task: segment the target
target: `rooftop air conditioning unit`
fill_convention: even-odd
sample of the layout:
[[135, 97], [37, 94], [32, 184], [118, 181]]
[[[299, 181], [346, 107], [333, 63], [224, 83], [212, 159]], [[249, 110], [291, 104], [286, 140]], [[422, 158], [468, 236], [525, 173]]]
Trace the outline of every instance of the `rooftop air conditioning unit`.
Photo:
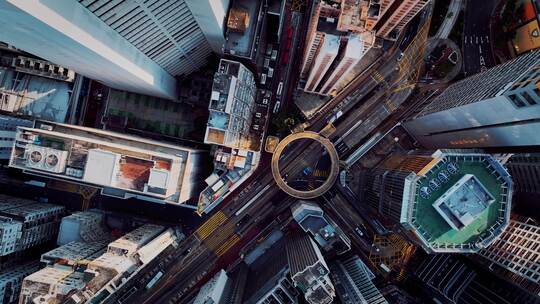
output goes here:
[[65, 171], [67, 160], [68, 152], [51, 148], [31, 145], [27, 149], [27, 167], [45, 171], [55, 173], [61, 173]]

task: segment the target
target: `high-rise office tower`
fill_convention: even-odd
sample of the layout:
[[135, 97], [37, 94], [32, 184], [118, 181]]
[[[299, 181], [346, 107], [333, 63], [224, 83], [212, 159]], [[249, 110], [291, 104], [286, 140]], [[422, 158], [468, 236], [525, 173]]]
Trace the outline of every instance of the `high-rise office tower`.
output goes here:
[[522, 285], [528, 289], [532, 289], [536, 293], [540, 292], [540, 226], [531, 220], [525, 219], [512, 219], [509, 226], [501, 236], [491, 245], [487, 248], [480, 251], [479, 254], [491, 262], [502, 268], [505, 276], [514, 283]]
[[392, 226], [400, 225], [409, 237], [428, 252], [476, 252], [490, 245], [504, 230], [508, 226], [512, 193], [512, 180], [504, 167], [490, 155], [484, 154], [457, 152], [450, 150], [439, 150], [433, 153], [418, 153], [414, 152], [404, 155], [391, 155], [374, 168], [369, 170], [364, 177], [365, 182], [362, 202], [368, 205]]
[[321, 88], [320, 93], [324, 95], [329, 95], [340, 81], [349, 75], [349, 74], [365, 53], [364, 49], [365, 45], [360, 36], [350, 35], [346, 43], [345, 49], [342, 53], [337, 59], [338, 62], [336, 66], [333, 67], [333, 70], [329, 76], [325, 81]]
[[250, 127], [255, 105], [256, 86], [253, 74], [242, 64], [238, 62], [222, 59], [220, 62], [218, 70], [215, 74], [212, 89], [211, 99], [209, 105], [209, 111], [210, 115], [208, 120], [204, 142], [206, 143], [219, 145], [231, 148], [238, 148], [247, 149], [251, 146]]
[[317, 87], [332, 64], [338, 53], [340, 44], [340, 37], [332, 34], [325, 33], [320, 36], [320, 44], [311, 63], [310, 71], [306, 81], [306, 84], [304, 90], [308, 92], [317, 92]]
[[4, 41], [33, 54], [64, 66], [90, 78], [99, 80], [112, 87], [129, 91], [166, 98], [176, 98], [175, 77], [192, 72], [206, 63], [206, 57], [213, 51], [221, 54], [224, 38], [224, 24], [230, 0], [124, 1], [103, 0], [94, 1], [8, 0], [0, 2], [0, 27], [5, 29], [0, 35], [0, 41]]
[[540, 195], [540, 153], [523, 153], [521, 154], [515, 154], [511, 156], [505, 165], [511, 175], [514, 182], [514, 191], [517, 193], [523, 193]]
[[291, 207], [293, 217], [305, 232], [310, 233], [317, 243], [326, 251], [341, 254], [351, 249], [351, 241], [338, 225], [334, 221], [324, 214], [323, 210], [314, 202], [303, 201], [299, 201]]
[[290, 275], [295, 286], [303, 292], [308, 303], [313, 304], [327, 304], [332, 302], [335, 295], [335, 291], [329, 276], [329, 269], [316, 243], [306, 234], [293, 233], [286, 237], [286, 250], [287, 258], [290, 270]]
[[[405, 26], [428, 4], [429, 0], [383, 0], [381, 1], [369, 1], [372, 9], [371, 14], [368, 9], [368, 13], [371, 15], [368, 19], [372, 20], [370, 29], [375, 30], [377, 35], [378, 36], [386, 39], [393, 40], [397, 39]], [[377, 8], [377, 3], [378, 5], [378, 11]]]
[[10, 162], [10, 166], [26, 172], [77, 183], [89, 184], [102, 188], [102, 194], [123, 198], [136, 197], [146, 200], [179, 204], [191, 199], [196, 200], [199, 194], [196, 189], [199, 162], [201, 151], [107, 131], [71, 125], [59, 124], [48, 122], [37, 122], [34, 128], [19, 128]]
[[474, 263], [479, 258], [472, 254], [468, 260], [465, 255], [453, 254], [432, 254], [422, 259], [421, 263], [414, 271], [414, 279], [410, 277], [409, 286], [414, 289], [416, 295], [427, 302], [446, 303], [519, 303], [536, 304], [540, 303], [540, 299], [538, 296], [538, 291], [534, 294], [515, 285], [512, 281], [508, 281], [495, 274], [492, 270], [480, 267]]
[[219, 304], [224, 303], [225, 297], [226, 287], [229, 279], [225, 270], [220, 270], [217, 274], [201, 287], [196, 297], [193, 302], [193, 304]]
[[343, 304], [386, 304], [388, 303], [377, 288], [372, 281], [375, 277], [375, 276], [357, 255], [343, 260], [339, 260], [330, 264], [330, 273], [336, 288], [336, 292]]
[[[241, 291], [235, 293], [243, 295], [243, 302], [238, 299], [234, 302], [232, 298], [227, 304], [250, 304], [283, 303], [298, 304], [298, 300], [299, 294], [292, 281], [290, 275], [289, 267], [286, 254], [284, 254], [286, 247], [285, 241], [282, 237], [268, 249], [248, 266], [242, 267], [237, 271], [236, 278], [237, 284], [236, 288], [240, 287]], [[241, 272], [245, 272], [243, 276]]]
[[426, 148], [519, 147], [540, 145], [540, 137], [538, 133], [540, 129], [540, 88], [540, 74], [538, 70], [540, 63], [540, 50], [535, 50], [483, 72], [464, 79], [448, 87], [442, 94], [438, 96], [415, 117], [404, 124], [409, 133], [414, 136], [417, 141]]

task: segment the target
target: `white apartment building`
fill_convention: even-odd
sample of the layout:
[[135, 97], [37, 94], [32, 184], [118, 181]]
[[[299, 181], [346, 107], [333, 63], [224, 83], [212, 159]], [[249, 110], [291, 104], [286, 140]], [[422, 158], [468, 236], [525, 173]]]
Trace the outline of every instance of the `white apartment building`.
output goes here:
[[81, 242], [73, 241], [52, 250], [41, 255], [40, 261], [45, 264], [51, 266], [59, 262], [66, 265], [74, 265], [83, 260], [93, 260], [105, 252], [109, 242], [108, 238], [101, 239], [103, 240], [88, 242]]
[[108, 240], [108, 233], [104, 227], [104, 214], [97, 211], [90, 210], [86, 211], [77, 212], [63, 218], [60, 225], [60, 229], [57, 240], [57, 245], [63, 245], [75, 241], [90, 242], [102, 240]]
[[335, 90], [336, 85], [340, 83], [345, 78], [349, 77], [349, 74], [358, 63], [364, 55], [366, 51], [365, 44], [360, 35], [355, 35], [351, 34], [347, 40], [345, 50], [343, 54], [337, 59], [337, 65], [333, 69], [333, 70], [322, 87], [321, 86], [320, 94], [324, 95], [328, 95]]
[[253, 74], [242, 64], [238, 62], [222, 59], [220, 62], [218, 70], [215, 74], [212, 88], [212, 92], [209, 107], [209, 115], [204, 142], [210, 144], [214, 144], [231, 148], [248, 148], [250, 145], [250, 127], [255, 104], [256, 86]]
[[64, 207], [51, 204], [40, 203], [30, 200], [16, 198], [4, 195], [0, 195], [0, 238], [1, 242], [0, 247], [0, 256], [4, 256], [14, 252], [22, 251], [55, 238], [58, 231], [60, 217], [65, 211]]
[[0, 40], [41, 57], [64, 66], [90, 78], [98, 80], [113, 88], [171, 99], [176, 99], [175, 77], [186, 74], [198, 69], [206, 63], [206, 59], [211, 52], [221, 53], [224, 42], [224, 24], [229, 5], [229, 0], [180, 0], [172, 1], [162, 0], [154, 1], [148, 0], [119, 2], [114, 0], [80, 1], [7, 0], [0, 2], [0, 27], [4, 29], [0, 35]]
[[[33, 125], [32, 121], [0, 114], [0, 160], [8, 160], [10, 157], [16, 133], [17, 126], [24, 126], [29, 127]], [[3, 100], [0, 98], [0, 102]]]
[[60, 303], [65, 296], [71, 291], [75, 289], [79, 289], [83, 288], [85, 284], [83, 272], [74, 272], [70, 266], [56, 265], [53, 267], [47, 267], [33, 273], [25, 278], [23, 282], [19, 299], [19, 304], [50, 303]]
[[21, 264], [17, 264], [10, 267], [1, 271], [0, 272], [0, 298], [3, 303], [7, 304], [12, 303], [16, 303], [18, 299], [24, 277], [38, 270], [39, 268], [39, 262], [31, 262], [29, 263]]
[[322, 38], [322, 42], [320, 47], [318, 50], [316, 55], [313, 60], [311, 69], [308, 77], [306, 83], [304, 90], [307, 92], [317, 92], [317, 87], [322, 80], [326, 73], [329, 69], [332, 63], [338, 54], [340, 42], [340, 37], [335, 35], [329, 34], [325, 34]]
[[126, 278], [130, 277], [152, 260], [167, 247], [176, 243], [176, 237], [172, 229], [165, 230], [162, 226], [146, 224], [128, 233], [122, 237], [107, 245], [106, 242], [92, 242], [88, 243], [72, 242], [62, 246], [43, 255], [41, 260], [49, 265], [49, 266], [25, 278], [19, 304], [37, 303], [51, 299], [55, 299], [59, 302], [65, 301], [68, 294], [76, 303], [84, 303], [95, 297], [105, 298], [112, 293], [124, 283]]

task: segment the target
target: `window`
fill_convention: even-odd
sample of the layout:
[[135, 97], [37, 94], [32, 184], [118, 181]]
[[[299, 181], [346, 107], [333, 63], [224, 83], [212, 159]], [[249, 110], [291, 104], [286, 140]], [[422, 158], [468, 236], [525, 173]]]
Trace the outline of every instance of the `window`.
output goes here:
[[519, 108], [526, 106], [524, 102], [521, 101], [517, 95], [510, 95], [508, 96], [510, 99], [514, 104], [516, 106]]
[[534, 105], [538, 103], [526, 92], [524, 92], [523, 91], [522, 96], [530, 105]]

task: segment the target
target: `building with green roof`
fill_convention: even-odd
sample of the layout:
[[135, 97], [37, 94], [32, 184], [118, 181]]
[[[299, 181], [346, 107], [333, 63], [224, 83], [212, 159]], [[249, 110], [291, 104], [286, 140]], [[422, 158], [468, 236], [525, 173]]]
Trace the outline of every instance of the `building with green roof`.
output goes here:
[[476, 252], [490, 245], [508, 227], [511, 203], [512, 181], [506, 169], [491, 155], [448, 150], [439, 150], [433, 153], [424, 153], [412, 152], [406, 155], [392, 155], [366, 174], [363, 197], [364, 201], [380, 214], [391, 225], [401, 229], [412, 240], [428, 252]]

